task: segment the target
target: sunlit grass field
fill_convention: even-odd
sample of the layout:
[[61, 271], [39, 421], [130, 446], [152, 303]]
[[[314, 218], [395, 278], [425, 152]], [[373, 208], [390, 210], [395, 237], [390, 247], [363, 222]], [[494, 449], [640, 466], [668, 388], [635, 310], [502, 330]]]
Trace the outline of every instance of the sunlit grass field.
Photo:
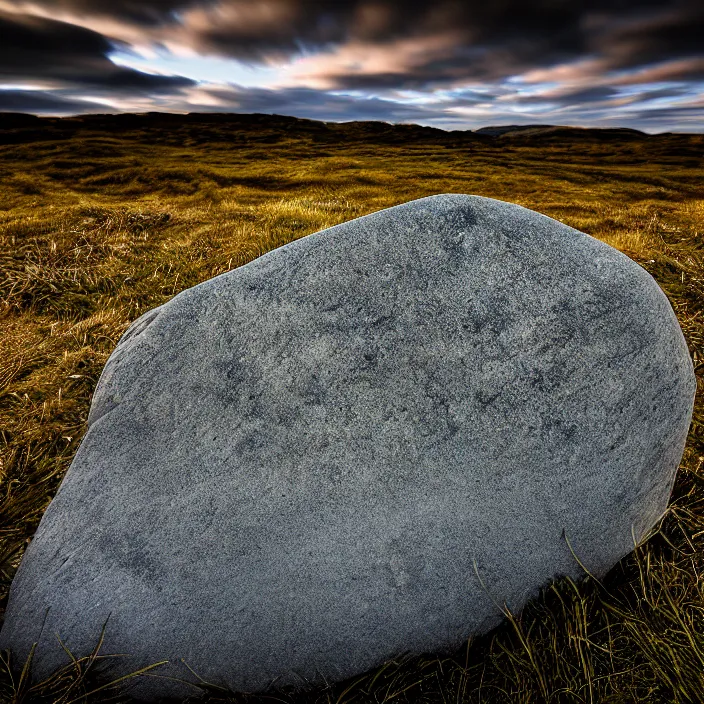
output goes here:
[[[327, 227], [410, 200], [440, 193], [466, 193], [511, 201], [553, 217], [625, 252], [654, 276], [671, 301], [689, 346], [699, 381], [693, 421], [669, 509], [646, 542], [614, 568], [603, 582], [560, 580], [491, 633], [470, 640], [453, 655], [405, 657], [342, 683], [281, 691], [268, 697], [232, 693], [204, 684], [205, 701], [362, 702], [525, 703], [600, 702], [704, 702], [704, 136], [691, 135], [640, 136], [636, 134], [564, 130], [484, 137], [375, 123], [335, 125], [263, 116], [178, 117], [134, 116], [88, 120], [33, 121], [0, 116], [0, 607], [3, 613], [13, 575], [83, 436], [92, 394], [105, 361], [132, 320], [185, 289], [241, 265], [274, 248]], [[97, 649], [98, 657], [66, 658], [66, 668], [33, 687], [9, 650], [0, 662], [0, 702], [129, 702], [129, 679], [108, 687], [110, 654]], [[158, 675], [158, 666], [140, 676]]]

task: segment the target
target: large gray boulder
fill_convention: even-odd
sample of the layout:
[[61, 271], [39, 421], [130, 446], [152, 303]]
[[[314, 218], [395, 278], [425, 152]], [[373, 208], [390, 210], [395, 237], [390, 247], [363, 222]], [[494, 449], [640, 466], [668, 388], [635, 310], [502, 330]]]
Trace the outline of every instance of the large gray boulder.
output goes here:
[[[87, 433], [14, 578], [0, 645], [22, 661], [37, 640], [33, 681], [70, 662], [55, 633], [77, 657], [90, 653], [109, 614], [102, 653], [121, 653], [113, 677], [167, 658], [171, 663], [152, 672], [194, 681], [181, 658], [205, 680], [240, 691], [341, 679], [366, 671], [401, 653], [446, 653], [501, 622], [503, 603], [515, 612], [556, 575], [584, 576], [566, 541], [587, 570], [599, 578], [627, 553], [665, 512], [692, 414], [695, 380], [685, 340], [666, 296], [647, 272], [623, 254], [590, 236], [515, 204], [451, 193], [414, 200], [310, 235], [189, 290], [142, 316], [126, 332], [105, 367], [93, 400]], [[140, 699], [198, 694], [197, 688], [167, 679], [141, 677], [131, 692]]]

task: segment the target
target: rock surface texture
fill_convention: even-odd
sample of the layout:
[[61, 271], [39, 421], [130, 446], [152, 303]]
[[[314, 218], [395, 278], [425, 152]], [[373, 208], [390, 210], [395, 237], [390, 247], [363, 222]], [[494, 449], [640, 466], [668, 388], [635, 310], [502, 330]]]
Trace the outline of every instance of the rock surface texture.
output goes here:
[[[692, 414], [695, 380], [688, 349], [672, 308], [654, 279], [628, 257], [594, 238], [521, 206], [482, 197], [447, 193], [412, 201], [317, 232], [184, 292], [138, 319], [123, 336], [105, 368], [93, 398], [87, 435], [16, 572], [0, 643], [22, 662], [37, 640], [33, 681], [70, 662], [54, 634], [78, 657], [91, 652], [109, 613], [102, 653], [120, 653], [112, 677], [164, 659], [170, 663], [152, 672], [195, 682], [181, 658], [205, 680], [239, 691], [261, 691], [269, 686], [337, 681], [366, 671], [401, 653], [446, 653], [501, 622], [503, 602], [515, 612], [557, 575], [584, 576], [564, 537], [589, 572], [602, 577], [665, 512]], [[198, 695], [197, 688], [170, 679], [134, 679], [129, 693], [142, 700]]]

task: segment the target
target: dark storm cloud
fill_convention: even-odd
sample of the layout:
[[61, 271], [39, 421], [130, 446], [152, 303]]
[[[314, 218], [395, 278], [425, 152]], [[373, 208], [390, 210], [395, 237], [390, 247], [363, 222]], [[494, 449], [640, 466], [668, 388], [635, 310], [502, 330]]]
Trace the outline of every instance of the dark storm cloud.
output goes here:
[[88, 101], [61, 97], [49, 92], [7, 89], [0, 91], [0, 112], [50, 113], [55, 115], [62, 114], [69, 115], [79, 113], [87, 113], [91, 112], [106, 113], [113, 111], [104, 105]]
[[464, 79], [496, 80], [534, 68], [546, 67], [595, 54], [603, 58], [606, 70], [632, 68], [703, 53], [704, 5], [700, 0], [587, 0], [578, 3], [571, 0], [496, 0], [474, 4], [461, 0], [278, 0], [200, 0], [95, 0], [38, 0], [34, 4], [49, 10], [71, 11], [78, 17], [94, 16], [117, 20], [147, 29], [179, 28], [180, 36], [198, 50], [250, 61], [263, 61], [270, 56], [288, 57], [352, 42], [383, 46], [402, 39], [447, 33], [446, 45], [413, 66], [399, 64], [398, 70], [335, 73], [334, 81], [336, 88], [435, 86], [442, 82]]
[[594, 32], [592, 46], [610, 58], [610, 68], [631, 68], [676, 59], [704, 55], [704, 4], [699, 0], [686, 0], [682, 2], [663, 2], [627, 16], [628, 21], [613, 21], [607, 15], [602, 21], [606, 26], [595, 25], [598, 31]]
[[[464, 3], [437, 3], [397, 1], [373, 4], [358, 2], [290, 3], [292, 17], [286, 27], [263, 24], [258, 32], [238, 27], [237, 23], [214, 25], [199, 32], [196, 38], [205, 46], [237, 57], [253, 59], [262, 57], [274, 49], [295, 55], [302, 46], [312, 50], [350, 41], [384, 45], [406, 38], [426, 36], [435, 33], [451, 32], [440, 58], [431, 57], [412, 75], [402, 71], [391, 77], [382, 73], [375, 76], [375, 85], [388, 85], [392, 79], [407, 86], [434, 78], [455, 77], [461, 72], [489, 77], [500, 75], [502, 66], [550, 59], [560, 55], [571, 55], [579, 52], [580, 36], [575, 32], [579, 17], [569, 4], [556, 7], [553, 2], [539, 1], [532, 10], [527, 10], [524, 2], [505, 9], [512, 15], [508, 27], [499, 3], [484, 3], [481, 8], [469, 7]], [[340, 85], [349, 86], [359, 85], [356, 75], [340, 79]], [[497, 47], [511, 49], [502, 56], [494, 55], [494, 61], [486, 61]], [[315, 6], [318, 12], [312, 12], [305, 6]]]
[[679, 98], [689, 92], [686, 87], [673, 87], [671, 88], [665, 88], [649, 90], [644, 90], [636, 94], [637, 102], [643, 102], [653, 100], [667, 99], [672, 98]]
[[510, 102], [513, 104], [525, 104], [546, 103], [568, 105], [573, 104], [582, 105], [594, 102], [600, 102], [614, 97], [620, 94], [616, 90], [608, 86], [594, 86], [581, 89], [556, 91], [547, 91], [538, 93], [534, 95], [525, 95], [513, 97]]
[[106, 57], [116, 47], [101, 34], [70, 24], [42, 18], [0, 13], [0, 81], [17, 83], [38, 80], [90, 89], [94, 93], [97, 88], [99, 92], [156, 93], [173, 90], [194, 84], [189, 78], [151, 75], [128, 68], [116, 66]]
[[649, 83], [665, 81], [676, 82], [691, 82], [704, 80], [704, 56], [669, 61], [662, 63], [648, 66], [626, 74], [625, 78], [611, 81], [613, 85], [628, 83], [632, 85], [640, 83]]
[[579, 55], [586, 47], [579, 31], [580, 16], [573, 3], [538, 0], [529, 6], [516, 0], [483, 3], [479, 6], [454, 1], [437, 3], [424, 0], [393, 0], [386, 2], [319, 0], [288, 0], [271, 4], [272, 17], [269, 23], [264, 16], [248, 23], [241, 23], [234, 9], [240, 5], [236, 2], [227, 3], [233, 10], [231, 15], [223, 14], [218, 21], [206, 22], [207, 10], [201, 10], [198, 21], [193, 24], [193, 42], [200, 49], [252, 61], [263, 60], [269, 55], [287, 56], [329, 49], [348, 43], [384, 47], [406, 39], [419, 39], [435, 35], [441, 37], [439, 44], [422, 60], [411, 67], [400, 63], [397, 70], [339, 73], [334, 76], [336, 88], [390, 87], [415, 88], [422, 86], [431, 88], [440, 83], [466, 78], [495, 79], [515, 72], [525, 66], [548, 65], [554, 61]]
[[67, 12], [79, 15], [106, 16], [122, 20], [129, 23], [147, 26], [153, 26], [170, 22], [178, 11], [190, 6], [194, 6], [199, 4], [198, 0], [148, 0], [144, 2], [140, 0], [43, 0], [32, 4], [57, 12]]
[[[430, 89], [465, 80], [493, 82], [537, 69], [544, 69], [585, 59], [597, 59], [599, 76], [616, 71], [650, 68], [665, 63], [672, 63], [667, 80], [693, 80], [701, 74], [701, 65], [695, 59], [704, 55], [704, 2], [622, 2], [617, 5], [598, 3], [527, 3], [510, 1], [485, 3], [481, 8], [465, 6], [447, 14], [447, 22], [437, 22], [435, 28], [448, 30], [446, 48], [427, 60], [409, 66], [399, 62], [397, 71], [336, 71], [332, 77], [335, 88], [365, 88], [397, 86], [408, 88], [426, 87]], [[420, 38], [431, 29], [430, 15], [419, 15], [414, 31]], [[377, 43], [382, 44], [396, 37], [390, 34], [377, 36]]]
[[701, 127], [702, 111], [702, 107], [693, 106], [689, 107], [674, 107], [656, 108], [638, 111], [635, 115], [639, 121], [644, 122], [665, 121], [672, 122], [672, 119], [679, 120], [691, 118], [693, 121], [697, 121]]
[[[406, 105], [377, 98], [361, 98], [353, 96], [335, 95], [307, 88], [295, 88], [274, 90], [231, 86], [223, 89], [204, 89], [202, 92], [221, 101], [222, 105], [215, 107], [208, 105], [208, 110], [244, 113], [282, 114], [328, 121], [374, 120], [400, 122], [428, 121], [437, 117], [437, 111], [415, 105]], [[191, 104], [188, 108], [192, 111], [198, 111], [198, 106]]]
[[598, 101], [602, 101], [618, 95], [618, 92], [609, 86], [595, 86], [580, 89], [563, 91], [550, 99], [566, 103], [581, 103]]

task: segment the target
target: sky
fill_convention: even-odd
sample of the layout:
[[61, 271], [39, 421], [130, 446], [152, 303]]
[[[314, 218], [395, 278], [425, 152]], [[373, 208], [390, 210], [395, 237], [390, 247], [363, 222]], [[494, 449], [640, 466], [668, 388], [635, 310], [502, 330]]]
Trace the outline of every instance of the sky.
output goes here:
[[364, 120], [419, 124], [447, 130], [472, 129], [492, 125], [554, 124], [587, 127], [629, 127], [648, 132], [704, 132], [704, 0], [695, 0], [105, 0], [0, 0], [0, 112], [24, 112], [42, 115], [132, 112], [220, 112], [280, 114], [332, 122]]

